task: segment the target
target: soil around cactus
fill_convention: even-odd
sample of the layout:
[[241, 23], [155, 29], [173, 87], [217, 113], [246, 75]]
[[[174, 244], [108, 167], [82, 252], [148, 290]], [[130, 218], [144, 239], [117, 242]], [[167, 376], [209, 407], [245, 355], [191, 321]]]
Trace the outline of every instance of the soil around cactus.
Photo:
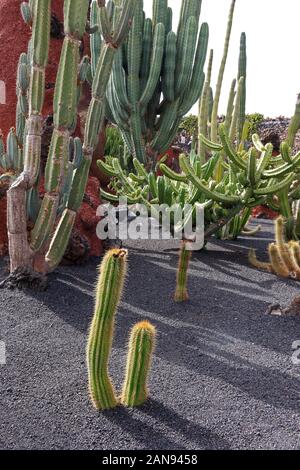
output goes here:
[[[193, 255], [190, 268], [189, 285], [190, 303], [178, 304], [173, 302], [178, 255], [177, 246], [170, 242], [131, 242], [127, 244], [129, 251], [129, 270], [125, 294], [118, 313], [110, 371], [116, 387], [120, 390], [124, 374], [129, 329], [136, 321], [148, 319], [157, 327], [158, 333], [150, 384], [151, 398], [146, 404], [135, 410], [120, 408], [103, 413], [96, 413], [89, 402], [85, 361], [85, 345], [93, 308], [93, 299], [98, 259], [91, 260], [85, 266], [61, 267], [49, 277], [49, 289], [45, 292], [0, 290], [0, 340], [5, 342], [7, 363], [0, 366], [0, 398], [1, 402], [0, 449], [146, 449], [150, 450], [235, 449], [299, 449], [300, 390], [300, 365], [292, 364], [293, 343], [300, 339], [300, 317], [279, 317], [264, 314], [269, 306], [276, 303], [286, 307], [299, 292], [299, 284], [256, 270], [247, 264], [248, 247], [258, 248], [258, 257], [262, 258], [272, 237], [272, 221], [259, 221], [263, 228], [258, 236], [231, 242], [211, 241], [207, 251]], [[0, 280], [7, 276], [3, 262], [0, 266]]]

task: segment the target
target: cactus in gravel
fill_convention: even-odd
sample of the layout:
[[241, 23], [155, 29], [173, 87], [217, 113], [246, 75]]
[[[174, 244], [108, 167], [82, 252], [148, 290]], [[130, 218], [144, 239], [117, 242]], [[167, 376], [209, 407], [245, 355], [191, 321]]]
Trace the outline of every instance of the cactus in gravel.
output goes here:
[[247, 52], [246, 39], [246, 35], [244, 32], [241, 34], [240, 45], [239, 67], [238, 72], [238, 80], [243, 79], [242, 87], [240, 95], [239, 114], [237, 133], [238, 135], [238, 140], [240, 140], [242, 135], [244, 125], [246, 118], [246, 89], [247, 67]]
[[255, 250], [250, 250], [249, 255], [249, 260], [252, 265], [257, 268], [263, 270], [276, 274], [282, 277], [300, 280], [300, 243], [295, 241], [291, 241], [287, 243], [285, 236], [285, 221], [283, 217], [279, 217], [275, 222], [275, 243], [270, 244], [268, 249], [269, 257], [269, 262], [265, 263], [259, 261], [256, 256]]
[[176, 290], [174, 298], [176, 302], [184, 302], [190, 299], [189, 298], [187, 287], [187, 281], [189, 264], [192, 256], [192, 252], [187, 249], [184, 240], [181, 245], [178, 268], [177, 273], [177, 281]]
[[122, 294], [127, 266], [127, 251], [114, 249], [108, 252], [101, 263], [100, 270], [100, 274], [96, 290], [96, 302], [93, 320], [91, 325], [87, 347], [87, 361], [89, 381], [89, 387], [91, 399], [95, 408], [99, 410], [103, 410], [116, 407], [118, 403], [108, 372], [108, 364], [113, 338], [115, 315]]
[[214, 99], [211, 122], [212, 123], [211, 134], [211, 140], [215, 142], [217, 141], [218, 133], [218, 112], [222, 86], [224, 75], [227, 59], [232, 28], [233, 20], [234, 13], [236, 0], [232, 0], [229, 14], [226, 34], [223, 55], [219, 71], [218, 77]]
[[[64, 0], [64, 22], [65, 36], [56, 81], [54, 99], [54, 129], [45, 171], [45, 186], [46, 192], [39, 210], [28, 210], [35, 223], [32, 232], [27, 234], [27, 220], [25, 207], [33, 201], [37, 202], [36, 191], [40, 175], [42, 109], [44, 101], [45, 83], [45, 71], [48, 60], [49, 40], [50, 36], [51, 0], [37, 0], [22, 3], [22, 14], [27, 23], [32, 25], [32, 36], [29, 46], [30, 65], [21, 55], [18, 77], [18, 105], [17, 114], [20, 120], [15, 136], [13, 131], [9, 137], [14, 156], [14, 162], [18, 159], [16, 141], [19, 145], [23, 127], [25, 127], [24, 166], [19, 177], [12, 184], [8, 192], [8, 226], [11, 273], [18, 269], [23, 269], [27, 272], [38, 270], [44, 274], [54, 269], [62, 259], [73, 227], [76, 215], [83, 198], [93, 153], [98, 141], [98, 135], [104, 119], [106, 90], [115, 57], [129, 30], [137, 0], [117, 0], [106, 7], [104, 2], [92, 0], [91, 13], [94, 17], [94, 23], [88, 27], [97, 55], [94, 54], [91, 68], [86, 58], [79, 64], [81, 40], [86, 29], [89, 0]], [[92, 86], [91, 101], [88, 108], [83, 146], [76, 140], [76, 155], [73, 161], [69, 161], [71, 136], [76, 126], [77, 114], [77, 106], [83, 81], [89, 78]], [[28, 100], [28, 118], [25, 126], [24, 119]], [[45, 253], [43, 262], [41, 267], [41, 253]], [[28, 76], [29, 89], [27, 94], [26, 89]]]
[[147, 381], [151, 367], [152, 355], [154, 347], [156, 331], [153, 325], [147, 321], [143, 321], [133, 326], [130, 336], [127, 360], [126, 374], [122, 392], [121, 401], [122, 404], [127, 407], [132, 407], [141, 405], [148, 399]]
[[125, 142], [130, 153], [140, 161], [151, 165], [156, 161], [156, 157], [167, 150], [174, 139], [181, 119], [199, 98], [204, 82], [204, 74], [203, 69], [206, 56], [208, 40], [208, 26], [205, 22], [199, 30], [199, 22], [201, 6], [201, 0], [182, 0], [182, 4], [177, 34], [172, 31], [172, 11], [168, 6], [167, 0], [153, 0], [153, 19], [146, 18], [143, 9], [143, 0], [138, 0], [132, 27], [127, 41], [122, 49], [118, 52], [107, 92], [107, 117], [120, 128]]

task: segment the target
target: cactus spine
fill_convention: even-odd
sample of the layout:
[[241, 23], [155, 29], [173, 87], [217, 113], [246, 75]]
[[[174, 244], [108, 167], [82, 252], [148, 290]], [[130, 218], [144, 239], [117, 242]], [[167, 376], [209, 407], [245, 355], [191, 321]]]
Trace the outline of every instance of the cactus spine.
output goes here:
[[172, 31], [172, 12], [166, 0], [154, 0], [153, 7], [153, 19], [144, 19], [143, 0], [137, 0], [137, 4], [132, 28], [125, 46], [119, 52], [113, 67], [113, 71], [107, 93], [107, 117], [121, 129], [124, 140], [130, 152], [141, 162], [153, 163], [156, 156], [166, 151], [174, 139], [181, 119], [199, 98], [204, 82], [204, 74], [203, 69], [206, 57], [208, 38], [208, 26], [205, 22], [202, 26], [199, 33], [198, 29], [201, 5], [201, 0], [182, 0], [182, 5], [180, 18], [177, 34]]
[[188, 270], [190, 261], [191, 260], [192, 252], [186, 249], [186, 241], [183, 241], [181, 245], [177, 275], [177, 281], [176, 290], [174, 298], [176, 302], [184, 302], [189, 300], [189, 297], [187, 287]]
[[147, 381], [150, 371], [155, 339], [156, 331], [153, 325], [147, 321], [143, 321], [133, 326], [130, 336], [127, 361], [126, 374], [121, 397], [121, 402], [124, 406], [131, 407], [142, 405], [148, 399]]
[[122, 293], [127, 265], [127, 251], [114, 249], [108, 252], [102, 262], [100, 269], [100, 274], [96, 290], [96, 302], [93, 320], [91, 325], [87, 347], [87, 359], [90, 395], [95, 408], [99, 410], [103, 410], [116, 407], [118, 402], [108, 372], [108, 363], [112, 344], [114, 328], [115, 315]]

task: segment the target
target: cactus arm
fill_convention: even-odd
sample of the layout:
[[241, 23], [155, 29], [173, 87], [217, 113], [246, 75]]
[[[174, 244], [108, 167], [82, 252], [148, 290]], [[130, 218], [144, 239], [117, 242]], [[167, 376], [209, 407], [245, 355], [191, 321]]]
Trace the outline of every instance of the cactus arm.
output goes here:
[[164, 96], [167, 101], [174, 101], [175, 97], [175, 80], [176, 58], [176, 35], [174, 32], [170, 31], [167, 36], [166, 43], [166, 51], [164, 63], [163, 78], [163, 88]]
[[99, 277], [96, 289], [96, 300], [93, 319], [91, 324], [86, 353], [90, 396], [94, 407], [98, 410], [103, 410], [116, 407], [118, 403], [112, 383], [108, 373], [108, 365], [112, 344], [116, 311], [121, 298], [125, 279], [127, 263], [127, 252], [124, 250], [111, 250], [105, 256], [101, 264]]
[[258, 196], [273, 194], [277, 193], [277, 192], [281, 191], [290, 186], [290, 184], [294, 181], [295, 177], [294, 173], [288, 175], [285, 179], [281, 181], [276, 184], [271, 185], [264, 188], [255, 189], [254, 192], [255, 195]]
[[254, 267], [258, 269], [271, 273], [273, 272], [271, 263], [263, 262], [261, 262], [257, 259], [256, 252], [254, 249], [250, 249], [248, 257], [250, 264]]
[[180, 155], [180, 166], [182, 170], [186, 175], [191, 182], [210, 199], [214, 200], [215, 202], [219, 202], [224, 204], [233, 205], [240, 203], [240, 198], [237, 196], [227, 196], [222, 194], [215, 191], [210, 190], [208, 187], [203, 184], [201, 180], [197, 177], [187, 159], [184, 155]]
[[230, 136], [230, 142], [234, 142], [237, 136], [237, 129], [239, 124], [238, 123], [240, 111], [242, 91], [244, 86], [244, 77], [241, 77], [238, 82], [238, 86], [237, 91], [236, 100], [233, 114], [232, 119], [229, 136]]
[[[91, 61], [91, 67], [92, 77], [94, 77], [101, 50], [102, 41], [101, 34], [98, 29], [97, 31], [90, 35], [90, 39]], [[99, 29], [99, 11], [98, 4], [97, 0], [92, 0], [90, 12], [90, 24], [91, 28], [98, 26]]]
[[236, 94], [236, 84], [237, 82], [235, 78], [232, 82], [231, 86], [228, 100], [227, 109], [226, 115], [225, 122], [226, 131], [229, 133], [230, 131], [232, 119], [234, 108], [234, 102]]
[[148, 399], [147, 381], [151, 366], [152, 357], [154, 346], [156, 332], [154, 326], [147, 321], [143, 321], [135, 325], [131, 331], [129, 342], [125, 380], [124, 381], [121, 399], [121, 402], [124, 406], [131, 407], [142, 405]]
[[179, 72], [176, 80], [175, 91], [175, 96], [180, 96], [185, 89], [191, 77], [196, 46], [198, 26], [197, 22], [195, 17], [191, 16], [187, 22], [186, 31], [183, 44], [183, 49], [181, 59], [182, 60]]
[[242, 76], [244, 79], [240, 95], [239, 114], [237, 134], [238, 134], [238, 140], [240, 140], [243, 132], [243, 129], [246, 117], [246, 89], [247, 67], [247, 52], [246, 39], [246, 35], [244, 32], [241, 34], [240, 43], [239, 68], [238, 73], [238, 81]]
[[[38, 176], [40, 163], [41, 141], [41, 113], [43, 102], [45, 82], [45, 68], [48, 60], [48, 56], [50, 37], [50, 0], [36, 0], [32, 6], [31, 10], [33, 23], [32, 26], [32, 36], [30, 44], [30, 83], [28, 95], [29, 107], [29, 113], [26, 128], [26, 142], [24, 156], [24, 169], [21, 175], [11, 186], [7, 194], [7, 222], [9, 243], [10, 261], [10, 271], [13, 272], [21, 266], [27, 268], [31, 268], [33, 255], [28, 243], [26, 208], [26, 190], [30, 189], [34, 184]], [[36, 89], [39, 88], [38, 101], [36, 98]]]
[[208, 113], [208, 105], [209, 95], [211, 80], [212, 67], [213, 59], [213, 50], [210, 51], [208, 66], [204, 88], [201, 98], [199, 101], [199, 113], [198, 120], [199, 142], [199, 154], [201, 161], [205, 162], [206, 153], [206, 149], [204, 144], [200, 137], [200, 135], [207, 137]]
[[[57, 76], [54, 95], [54, 131], [52, 135], [45, 172], [45, 189], [48, 196], [45, 202], [41, 207], [41, 215], [37, 220], [32, 239], [31, 249], [40, 250], [43, 245], [51, 234], [53, 230], [55, 219], [52, 215], [52, 211], [54, 211], [54, 205], [51, 209], [51, 216], [44, 218], [44, 212], [48, 206], [49, 199], [58, 206], [59, 198], [58, 196], [62, 190], [67, 168], [68, 156], [68, 149], [70, 134], [76, 121], [78, 68], [80, 60], [79, 51], [81, 38], [84, 34], [89, 3], [87, 0], [65, 0], [64, 7], [64, 14], [65, 36], [60, 59]], [[61, 233], [65, 234], [65, 228], [68, 224], [60, 226]], [[47, 220], [47, 226], [42, 229], [42, 223]], [[50, 261], [49, 266], [55, 264]], [[73, 220], [69, 215], [68, 220]], [[38, 234], [40, 228], [40, 236]]]
[[142, 109], [147, 106], [157, 86], [160, 75], [162, 65], [164, 50], [165, 32], [165, 28], [163, 24], [159, 23], [156, 27], [154, 31], [153, 49], [150, 68], [148, 81], [145, 88], [140, 100], [140, 105]]
[[228, 53], [230, 40], [233, 21], [233, 18], [236, 0], [232, 0], [229, 14], [226, 34], [223, 55], [219, 72], [216, 88], [213, 107], [212, 113], [211, 126], [212, 124], [211, 133], [211, 140], [215, 142], [217, 141], [218, 133], [218, 112], [221, 93], [225, 69]]

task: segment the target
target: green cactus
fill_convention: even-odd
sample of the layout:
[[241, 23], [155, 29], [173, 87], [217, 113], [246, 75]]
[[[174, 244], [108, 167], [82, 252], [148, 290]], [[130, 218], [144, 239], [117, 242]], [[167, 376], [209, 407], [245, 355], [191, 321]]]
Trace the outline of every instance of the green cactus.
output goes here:
[[158, 155], [166, 151], [174, 139], [180, 122], [182, 118], [199, 98], [204, 82], [203, 68], [206, 56], [208, 39], [208, 26], [205, 22], [199, 31], [199, 21], [201, 5], [201, 0], [182, 0], [181, 14], [177, 34], [172, 31], [171, 11], [166, 0], [155, 0], [153, 7], [153, 19], [146, 18], [144, 22], [143, 0], [138, 0], [132, 28], [125, 46], [119, 52], [113, 67], [113, 71], [107, 93], [107, 117], [118, 126], [130, 153], [141, 162], [148, 162], [151, 166]]
[[238, 123], [238, 130], [237, 134], [238, 136], [238, 140], [240, 140], [242, 136], [243, 129], [246, 118], [246, 90], [247, 68], [247, 52], [246, 39], [246, 35], [244, 32], [241, 34], [240, 45], [239, 67], [238, 70], [238, 80], [243, 79], [242, 89], [240, 95], [240, 99], [239, 110], [240, 108]]
[[93, 320], [91, 325], [87, 347], [87, 360], [90, 396], [94, 406], [98, 410], [103, 410], [116, 407], [118, 403], [113, 386], [110, 379], [108, 371], [108, 364], [113, 338], [115, 315], [122, 293], [126, 273], [127, 263], [127, 251], [114, 249], [109, 251], [105, 256], [100, 267], [100, 274], [96, 290], [96, 302]]
[[288, 131], [288, 137], [287, 141], [288, 145], [292, 148], [294, 146], [295, 138], [297, 133], [300, 128], [300, 93], [297, 98], [296, 106], [295, 108], [295, 112], [290, 124]]
[[127, 360], [126, 374], [122, 392], [121, 401], [122, 404], [127, 407], [133, 407], [142, 405], [147, 400], [148, 396], [147, 382], [151, 366], [152, 357], [155, 341], [156, 331], [153, 325], [147, 321], [143, 321], [133, 326], [130, 336]]
[[[86, 29], [89, 0], [64, 0], [64, 26], [65, 34], [56, 81], [53, 106], [54, 110], [54, 128], [45, 171], [45, 185], [46, 193], [39, 208], [37, 192], [41, 170], [40, 168], [42, 113], [45, 91], [45, 70], [47, 65], [50, 36], [51, 0], [38, 0], [21, 4], [22, 14], [27, 23], [32, 25], [32, 36], [28, 48], [28, 54], [22, 54], [19, 61], [17, 87], [18, 100], [16, 132], [11, 130], [8, 139], [8, 163], [13, 162], [21, 174], [11, 186], [8, 192], [8, 225], [12, 274], [18, 268], [35, 269], [35, 258], [40, 256], [41, 252], [45, 253], [44, 273], [54, 269], [62, 259], [75, 221], [76, 213], [82, 202], [94, 150], [98, 142], [99, 131], [103, 123], [105, 112], [105, 95], [114, 59], [129, 30], [137, 0], [116, 0], [116, 8], [111, 1], [107, 9], [102, 1], [98, 7], [98, 0], [92, 0], [89, 31], [91, 35], [92, 61], [90, 65], [86, 56], [80, 63], [80, 50], [81, 40]], [[71, 138], [76, 126], [77, 111], [82, 85], [85, 80], [90, 80], [92, 88], [91, 101], [88, 108], [83, 145], [76, 138], [73, 142]], [[35, 224], [30, 234], [27, 233], [26, 204], [28, 216]], [[69, 161], [70, 145], [73, 145], [74, 157]], [[0, 157], [0, 163], [7, 160], [2, 150]], [[25, 136], [24, 146], [22, 135], [23, 131]], [[21, 207], [16, 212], [13, 207]]]
[[189, 264], [191, 259], [192, 253], [191, 251], [187, 250], [186, 246], [186, 242], [183, 241], [181, 245], [178, 268], [177, 273], [177, 282], [175, 296], [174, 298], [176, 302], [184, 302], [190, 299], [189, 298], [187, 287], [187, 281]]
[[213, 142], [217, 142], [218, 134], [218, 113], [222, 87], [224, 75], [227, 59], [228, 54], [231, 35], [236, 0], [232, 0], [229, 14], [226, 34], [223, 55], [219, 71], [218, 77], [214, 99], [211, 121], [211, 139]]

